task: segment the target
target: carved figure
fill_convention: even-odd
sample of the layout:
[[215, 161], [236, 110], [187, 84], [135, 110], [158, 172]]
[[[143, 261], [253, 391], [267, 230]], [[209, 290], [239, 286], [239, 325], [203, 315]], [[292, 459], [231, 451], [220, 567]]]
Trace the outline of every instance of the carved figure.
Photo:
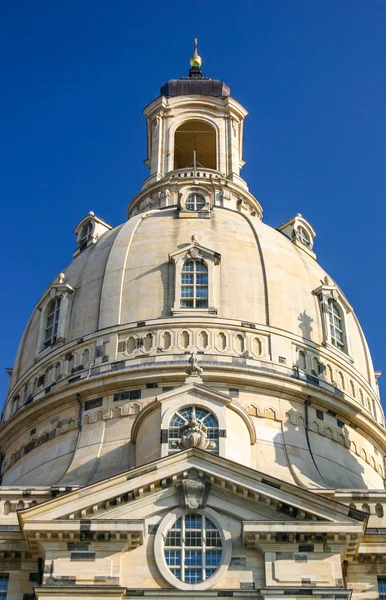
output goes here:
[[195, 352], [192, 352], [188, 361], [189, 363], [188, 367], [186, 369], [186, 373], [191, 376], [199, 376], [202, 374], [203, 370], [199, 365], [198, 361], [197, 360], [197, 356]]
[[215, 442], [208, 440], [207, 435], [207, 427], [197, 419], [194, 406], [193, 408], [191, 417], [181, 429], [181, 439], [177, 444], [180, 449], [198, 448], [203, 450], [212, 449], [215, 447]]

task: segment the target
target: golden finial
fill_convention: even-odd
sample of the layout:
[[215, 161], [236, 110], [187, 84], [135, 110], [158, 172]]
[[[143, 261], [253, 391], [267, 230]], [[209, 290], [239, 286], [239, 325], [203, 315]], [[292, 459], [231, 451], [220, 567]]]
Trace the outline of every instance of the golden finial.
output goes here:
[[194, 40], [194, 53], [191, 59], [190, 60], [190, 65], [192, 69], [199, 69], [201, 68], [202, 60], [200, 56], [198, 54], [198, 41], [196, 37]]

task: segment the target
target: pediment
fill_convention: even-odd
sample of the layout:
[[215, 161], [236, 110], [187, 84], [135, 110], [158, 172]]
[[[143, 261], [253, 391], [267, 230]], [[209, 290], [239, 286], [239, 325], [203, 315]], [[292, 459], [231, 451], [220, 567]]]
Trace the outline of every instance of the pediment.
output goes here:
[[[282, 482], [268, 475], [196, 449], [190, 449], [158, 460], [149, 464], [58, 497], [18, 513], [21, 528], [25, 535], [30, 548], [34, 548], [45, 535], [74, 540], [81, 539], [83, 535], [112, 537], [130, 548], [142, 544], [144, 539], [146, 518], [155, 512], [162, 514], [172, 506], [181, 505], [183, 482], [190, 479], [200, 482], [206, 489], [207, 497], [205, 501], [223, 512], [232, 513], [242, 521], [247, 541], [259, 539], [264, 529], [266, 533], [273, 524], [282, 529], [284, 523], [295, 529], [299, 527], [304, 531], [325, 530], [332, 527], [333, 531], [348, 527], [350, 531], [361, 532], [366, 515], [334, 501], [287, 483]], [[201, 501], [193, 498], [193, 504]]]
[[188, 258], [194, 258], [192, 259], [202, 258], [211, 260], [216, 265], [220, 263], [221, 259], [221, 255], [217, 252], [213, 250], [202, 245], [196, 241], [191, 242], [193, 243], [187, 245], [182, 248], [175, 251], [169, 254], [169, 261], [172, 263], [176, 263], [177, 261], [182, 259], [185, 260]]

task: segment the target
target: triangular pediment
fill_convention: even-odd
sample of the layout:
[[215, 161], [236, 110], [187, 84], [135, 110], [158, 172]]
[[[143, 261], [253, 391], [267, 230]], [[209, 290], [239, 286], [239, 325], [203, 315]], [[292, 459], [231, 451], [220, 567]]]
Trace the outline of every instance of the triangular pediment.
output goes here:
[[[346, 506], [311, 492], [280, 481], [270, 476], [203, 451], [191, 449], [158, 460], [125, 473], [69, 493], [18, 513], [21, 527], [25, 533], [34, 532], [48, 525], [51, 531], [63, 529], [77, 531], [86, 523], [93, 531], [93, 520], [98, 531], [111, 530], [111, 521], [115, 522], [114, 532], [126, 535], [131, 534], [139, 541], [144, 534], [143, 521], [146, 516], [146, 503], [153, 506], [156, 498], [160, 511], [167, 510], [170, 505], [177, 502], [176, 487], [193, 473], [195, 478], [211, 487], [208, 502], [218, 507], [222, 502], [223, 510], [232, 511], [239, 516], [248, 515], [247, 521], [308, 522], [331, 524], [335, 523], [360, 525], [366, 516]], [[142, 507], [142, 517], [134, 518], [138, 507]]]
[[174, 263], [182, 259], [184, 260], [188, 258], [202, 258], [212, 260], [215, 264], [219, 264], [221, 259], [221, 255], [217, 252], [213, 250], [202, 245], [196, 241], [193, 241], [192, 243], [185, 246], [169, 254], [169, 261]]

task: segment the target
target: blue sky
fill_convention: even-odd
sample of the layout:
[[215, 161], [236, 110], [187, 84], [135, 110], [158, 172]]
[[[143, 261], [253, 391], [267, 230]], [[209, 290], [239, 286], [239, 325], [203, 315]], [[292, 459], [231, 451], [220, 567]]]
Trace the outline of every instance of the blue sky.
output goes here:
[[243, 175], [264, 209], [264, 222], [276, 227], [299, 211], [310, 221], [317, 233], [315, 248], [321, 265], [337, 280], [355, 308], [372, 351], [375, 369], [382, 370], [385, 365], [385, 262], [386, 54], [386, 2], [382, 0], [246, 0], [196, 3], [175, 1], [133, 3], [127, 0], [73, 0], [59, 1], [2, 0], [0, 7], [0, 53], [2, 84], [0, 123], [0, 174], [3, 292], [0, 296], [3, 334], [0, 352], [0, 392], [4, 399], [7, 379], [3, 369], [12, 365], [17, 345], [32, 309], [49, 282], [70, 262], [74, 248], [73, 227], [90, 209], [115, 226], [125, 220], [126, 207], [148, 173], [142, 162], [146, 155], [145, 121], [141, 109], [159, 94], [161, 83], [187, 74], [193, 38], [198, 37], [205, 75], [224, 79], [231, 87], [232, 93], [250, 112], [246, 125]]

